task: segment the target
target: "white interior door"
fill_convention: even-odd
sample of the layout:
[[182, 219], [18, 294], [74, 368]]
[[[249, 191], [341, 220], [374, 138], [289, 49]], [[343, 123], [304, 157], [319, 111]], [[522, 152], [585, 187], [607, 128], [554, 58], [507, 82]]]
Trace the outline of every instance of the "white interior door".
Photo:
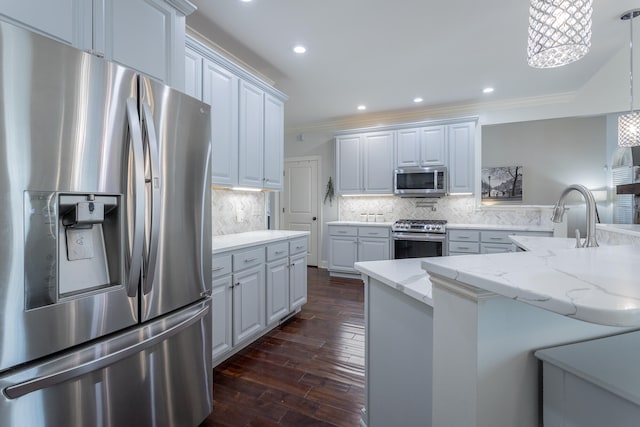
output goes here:
[[319, 216], [318, 185], [318, 178], [319, 162], [316, 158], [311, 160], [293, 160], [285, 162], [285, 178], [281, 209], [282, 215], [281, 228], [286, 230], [305, 231], [310, 232], [307, 257], [307, 265], [318, 266], [318, 245], [320, 222]]

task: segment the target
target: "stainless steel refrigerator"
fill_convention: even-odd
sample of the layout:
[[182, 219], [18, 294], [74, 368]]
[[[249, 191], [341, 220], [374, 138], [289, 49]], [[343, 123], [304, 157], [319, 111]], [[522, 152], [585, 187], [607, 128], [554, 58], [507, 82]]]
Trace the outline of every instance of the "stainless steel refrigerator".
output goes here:
[[5, 23], [0, 26], [0, 426], [196, 426], [212, 411], [211, 324], [211, 249], [210, 166], [211, 150], [208, 106], [133, 71]]

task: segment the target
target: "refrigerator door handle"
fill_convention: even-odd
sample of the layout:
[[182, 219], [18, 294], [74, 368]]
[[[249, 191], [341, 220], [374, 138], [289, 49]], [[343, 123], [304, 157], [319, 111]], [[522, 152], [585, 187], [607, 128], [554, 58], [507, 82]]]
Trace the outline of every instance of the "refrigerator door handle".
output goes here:
[[131, 145], [130, 149], [133, 154], [132, 163], [132, 171], [129, 177], [130, 181], [127, 185], [132, 191], [132, 196], [134, 200], [132, 215], [132, 225], [129, 226], [129, 236], [131, 244], [131, 252], [129, 255], [129, 276], [127, 286], [127, 294], [131, 297], [136, 297], [137, 293], [141, 270], [141, 264], [143, 240], [144, 220], [144, 154], [142, 142], [142, 136], [138, 114], [137, 101], [132, 98], [128, 98], [126, 102], [127, 115]]
[[166, 329], [158, 329], [162, 332], [155, 334], [148, 330], [146, 338], [141, 341], [137, 341], [140, 334], [136, 332], [129, 333], [131, 339], [135, 344], [122, 347], [114, 351], [109, 351], [113, 345], [110, 341], [102, 344], [102, 355], [94, 358], [96, 350], [92, 348], [85, 349], [87, 362], [76, 364], [76, 358], [82, 357], [75, 354], [65, 356], [69, 359], [62, 362], [65, 366], [57, 369], [51, 366], [50, 371], [36, 377], [24, 380], [4, 388], [3, 393], [8, 399], [16, 399], [29, 393], [48, 388], [56, 385], [105, 368], [119, 361], [136, 354], [140, 353], [182, 331], [197, 322], [209, 313], [210, 306], [207, 304], [194, 307], [167, 321]]
[[162, 183], [160, 178], [159, 161], [158, 140], [156, 135], [154, 119], [150, 108], [147, 103], [142, 103], [142, 121], [147, 138], [147, 147], [149, 154], [149, 167], [150, 165], [149, 177], [145, 176], [145, 182], [151, 186], [151, 201], [148, 252], [145, 259], [145, 278], [143, 284], [143, 293], [148, 294], [152, 289], [156, 268], [159, 237], [159, 228], [161, 211], [160, 206], [161, 187]]
[[[212, 286], [210, 277], [209, 280], [205, 279], [204, 262], [205, 256], [210, 256], [210, 248], [205, 247], [204, 242], [206, 241], [205, 236], [206, 229], [205, 231], [204, 221], [202, 221], [200, 228], [200, 234], [199, 238], [200, 244], [200, 256], [198, 260], [200, 276], [203, 291], [200, 295], [206, 294], [210, 295], [211, 290], [210, 287]], [[210, 181], [210, 173], [211, 161], [206, 162], [204, 178], [203, 188], [208, 189]], [[205, 218], [206, 214], [206, 196], [202, 195], [205, 200], [201, 203], [202, 209], [201, 218]], [[207, 158], [211, 160], [212, 151], [211, 144], [207, 150]]]

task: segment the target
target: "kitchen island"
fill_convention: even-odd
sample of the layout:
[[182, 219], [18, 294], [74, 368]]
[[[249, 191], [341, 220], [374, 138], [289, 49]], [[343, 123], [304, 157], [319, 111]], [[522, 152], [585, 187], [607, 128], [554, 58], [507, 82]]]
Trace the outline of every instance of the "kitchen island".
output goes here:
[[[416, 259], [429, 274], [421, 276], [410, 260], [357, 263], [356, 268], [363, 273], [367, 292], [385, 287], [387, 296], [407, 305], [410, 298], [423, 305], [422, 311], [432, 313], [432, 320], [423, 320], [421, 325], [402, 325], [399, 318], [388, 324], [400, 331], [404, 326], [413, 331], [416, 341], [429, 342], [428, 330], [432, 331], [431, 345], [433, 361], [431, 365], [432, 385], [422, 383], [422, 396], [432, 394], [430, 406], [424, 405], [422, 425], [445, 426], [538, 426], [540, 421], [539, 370], [533, 351], [542, 348], [616, 334], [640, 328], [640, 288], [635, 272], [640, 259], [640, 245], [602, 246], [598, 248], [575, 249], [575, 239], [513, 236], [514, 243], [528, 252]], [[415, 396], [416, 390], [408, 389], [382, 403], [374, 398], [381, 383], [376, 384], [375, 351], [392, 353], [402, 360], [395, 347], [373, 342], [376, 334], [375, 312], [370, 313], [371, 319], [367, 318], [367, 337], [372, 340], [367, 346], [367, 410], [363, 415], [363, 424], [373, 427], [379, 425], [377, 413], [392, 414], [395, 406], [406, 404], [406, 396]], [[411, 358], [403, 366], [391, 365], [394, 369], [419, 371], [428, 366], [428, 360], [410, 366]], [[416, 288], [422, 291], [412, 296]]]
[[413, 426], [429, 425], [431, 418], [431, 406], [433, 319], [433, 301], [431, 297], [431, 284], [425, 271], [421, 269], [421, 259], [404, 259], [361, 262], [355, 264], [356, 269], [362, 272], [365, 288], [365, 405], [360, 423], [369, 427], [402, 425]]
[[521, 247], [529, 245], [530, 252], [424, 259], [423, 266], [432, 281], [435, 311], [434, 326], [433, 425], [498, 426], [538, 426], [540, 421], [539, 384], [539, 368], [532, 351], [542, 348], [616, 334], [640, 328], [640, 291], [636, 272], [640, 257], [640, 247], [632, 245], [604, 246], [596, 248], [573, 248], [572, 239], [527, 238], [513, 237], [516, 244]]

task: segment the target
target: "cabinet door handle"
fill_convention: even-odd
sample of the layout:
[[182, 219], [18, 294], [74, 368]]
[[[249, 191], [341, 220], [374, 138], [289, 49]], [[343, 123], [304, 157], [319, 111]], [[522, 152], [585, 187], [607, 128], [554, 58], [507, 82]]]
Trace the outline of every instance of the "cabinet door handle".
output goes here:
[[503, 240], [503, 238], [499, 237], [492, 237], [489, 239], [494, 240]]
[[255, 257], [253, 258], [245, 259], [244, 262], [247, 263], [252, 262], [257, 260], [257, 257]]
[[236, 283], [231, 287], [237, 287], [241, 285], [241, 284], [242, 283], [238, 282]]
[[347, 231], [339, 230], [341, 231], [338, 231], [339, 234], [347, 234]]
[[223, 269], [225, 267], [223, 266], [220, 266], [216, 267], [212, 270], [215, 271], [219, 271]]
[[281, 251], [275, 251], [275, 254], [281, 254], [285, 252], [284, 250], [279, 250]]
[[469, 249], [469, 247], [461, 246], [459, 246], [458, 249], [467, 250]]
[[303, 246], [296, 246], [295, 250], [296, 249], [299, 250], [297, 249], [302, 249], [305, 247]]

